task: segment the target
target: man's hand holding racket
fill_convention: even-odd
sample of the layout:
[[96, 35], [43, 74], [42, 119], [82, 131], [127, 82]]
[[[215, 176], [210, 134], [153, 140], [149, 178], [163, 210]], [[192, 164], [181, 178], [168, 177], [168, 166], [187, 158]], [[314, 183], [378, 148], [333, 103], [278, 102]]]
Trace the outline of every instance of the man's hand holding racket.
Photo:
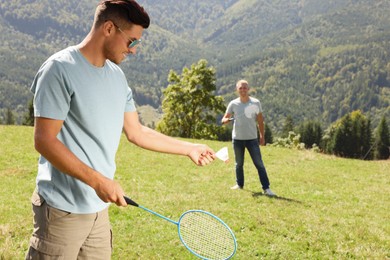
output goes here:
[[221, 119], [221, 123], [223, 124], [227, 124], [233, 121], [234, 121], [234, 116], [233, 118], [231, 114], [225, 114], [225, 116]]
[[105, 202], [115, 203], [118, 206], [126, 206], [127, 204], [123, 196], [124, 196], [124, 192], [120, 184], [114, 180], [112, 180], [102, 175], [100, 175], [91, 187], [93, 187], [96, 193], [101, 200]]

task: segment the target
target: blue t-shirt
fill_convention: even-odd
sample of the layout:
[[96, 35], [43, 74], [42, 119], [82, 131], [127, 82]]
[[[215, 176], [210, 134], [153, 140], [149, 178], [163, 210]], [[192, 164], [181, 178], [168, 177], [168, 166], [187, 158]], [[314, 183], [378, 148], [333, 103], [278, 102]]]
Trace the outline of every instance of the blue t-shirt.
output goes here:
[[[34, 117], [42, 117], [65, 121], [57, 137], [60, 141], [83, 162], [108, 178], [113, 179], [116, 170], [115, 157], [120, 140], [125, 112], [136, 110], [131, 91], [128, 86], [126, 78], [122, 70], [115, 64], [107, 60], [103, 67], [96, 67], [89, 63], [76, 47], [70, 47], [51, 56], [40, 68], [32, 83], [31, 90], [34, 94]], [[102, 201], [91, 187], [75, 178], [61, 172], [51, 165], [44, 157], [40, 155], [38, 167], [37, 184], [39, 192], [50, 206], [69, 212], [82, 214], [98, 212], [106, 208], [109, 204]]]
[[248, 102], [245, 103], [241, 102], [240, 98], [236, 98], [229, 103], [227, 108], [226, 113], [233, 115], [234, 119], [232, 134], [232, 139], [239, 140], [252, 140], [258, 138], [257, 121], [257, 117], [259, 113], [262, 113], [262, 109], [260, 101], [256, 98], [250, 97]]

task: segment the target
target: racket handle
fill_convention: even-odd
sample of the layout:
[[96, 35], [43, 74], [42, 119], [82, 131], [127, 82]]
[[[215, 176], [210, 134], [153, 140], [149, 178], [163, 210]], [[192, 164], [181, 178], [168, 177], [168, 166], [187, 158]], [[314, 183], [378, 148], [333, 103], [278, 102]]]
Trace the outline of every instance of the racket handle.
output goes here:
[[124, 198], [127, 204], [130, 205], [137, 207], [139, 206], [137, 203], [126, 196], [124, 196]]

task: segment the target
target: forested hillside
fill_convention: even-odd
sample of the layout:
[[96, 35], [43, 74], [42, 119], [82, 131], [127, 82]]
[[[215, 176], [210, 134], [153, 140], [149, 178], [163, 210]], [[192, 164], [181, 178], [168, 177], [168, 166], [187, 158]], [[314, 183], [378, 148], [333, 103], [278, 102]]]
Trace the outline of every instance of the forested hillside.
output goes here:
[[[266, 120], [273, 130], [280, 130], [287, 115], [292, 117], [297, 124], [305, 120], [320, 120], [325, 127], [347, 113], [359, 109], [372, 118], [372, 124], [375, 128], [383, 114], [390, 118], [390, 29], [390, 2], [386, 0], [334, 0], [330, 1], [314, 0], [180, 0], [140, 0], [151, 15], [152, 25], [145, 33], [143, 43], [136, 56], [121, 65], [136, 95], [138, 105], [150, 105], [155, 108], [161, 107], [162, 91], [168, 84], [167, 79], [170, 68], [180, 73], [183, 66], [189, 66], [204, 57], [217, 71], [217, 94], [223, 96], [227, 102], [234, 97], [234, 84], [241, 77], [248, 79], [254, 89], [254, 93], [262, 101]], [[10, 108], [20, 114], [27, 110], [27, 102], [31, 97], [28, 88], [40, 64], [52, 53], [69, 45], [78, 43], [89, 30], [97, 1], [78, 0], [68, 1], [63, 0], [51, 1], [0, 0], [0, 108], [3, 121], [6, 109]]]

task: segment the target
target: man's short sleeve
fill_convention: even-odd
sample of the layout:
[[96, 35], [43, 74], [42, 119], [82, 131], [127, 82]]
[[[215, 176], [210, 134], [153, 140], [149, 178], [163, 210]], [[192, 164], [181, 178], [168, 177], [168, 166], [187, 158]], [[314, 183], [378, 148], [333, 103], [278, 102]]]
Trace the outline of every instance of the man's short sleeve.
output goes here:
[[132, 91], [129, 87], [127, 90], [127, 100], [125, 108], [125, 112], [132, 112], [136, 111], [135, 103], [133, 97]]
[[70, 106], [72, 92], [67, 84], [59, 63], [54, 61], [47, 61], [40, 69], [35, 77], [30, 90], [34, 93], [34, 116], [39, 117], [43, 117], [61, 120], [65, 120]]

